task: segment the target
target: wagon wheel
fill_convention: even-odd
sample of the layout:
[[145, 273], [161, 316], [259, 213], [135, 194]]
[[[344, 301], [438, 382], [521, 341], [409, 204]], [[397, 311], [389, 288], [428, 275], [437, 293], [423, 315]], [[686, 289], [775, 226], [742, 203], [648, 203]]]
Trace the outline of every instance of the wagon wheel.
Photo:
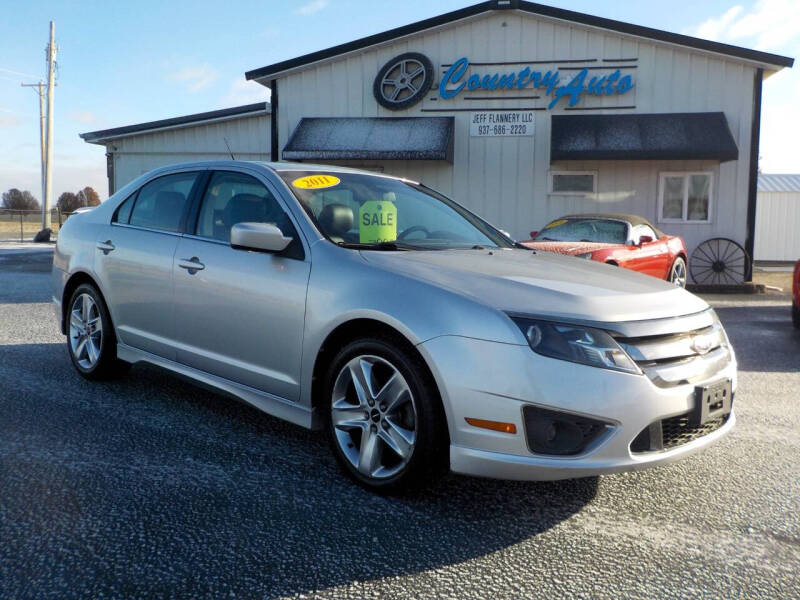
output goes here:
[[725, 238], [713, 238], [703, 242], [692, 252], [690, 264], [690, 273], [693, 281], [697, 284], [726, 285], [743, 283], [748, 271], [750, 258], [742, 246], [735, 241]]

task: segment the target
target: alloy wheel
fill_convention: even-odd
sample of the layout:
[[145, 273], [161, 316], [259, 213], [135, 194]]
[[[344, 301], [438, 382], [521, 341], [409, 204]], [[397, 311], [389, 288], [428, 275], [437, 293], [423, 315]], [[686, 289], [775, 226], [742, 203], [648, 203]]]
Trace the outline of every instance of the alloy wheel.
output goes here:
[[417, 437], [417, 412], [414, 398], [404, 376], [388, 361], [375, 355], [360, 355], [350, 360], [342, 367], [334, 383], [331, 401], [331, 418], [335, 440], [347, 461], [364, 477], [375, 479], [386, 479], [398, 474], [408, 463], [413, 453]]
[[681, 260], [676, 260], [675, 264], [673, 265], [672, 270], [670, 281], [678, 287], [685, 288], [686, 286], [687, 275], [685, 263]]
[[100, 357], [103, 336], [102, 321], [98, 305], [88, 293], [82, 293], [75, 298], [70, 311], [69, 334], [69, 343], [76, 362], [84, 369], [91, 369], [96, 365]]

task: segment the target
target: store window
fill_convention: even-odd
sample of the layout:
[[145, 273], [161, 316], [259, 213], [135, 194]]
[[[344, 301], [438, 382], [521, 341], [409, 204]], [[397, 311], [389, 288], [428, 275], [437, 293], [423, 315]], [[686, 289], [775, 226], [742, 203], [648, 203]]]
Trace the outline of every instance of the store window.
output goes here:
[[711, 211], [713, 174], [709, 172], [671, 172], [660, 174], [659, 183], [659, 222], [687, 222], [706, 223], [710, 221]]
[[594, 193], [596, 192], [596, 185], [597, 173], [592, 171], [550, 171], [550, 179], [549, 192], [553, 194], [576, 194], [580, 195]]

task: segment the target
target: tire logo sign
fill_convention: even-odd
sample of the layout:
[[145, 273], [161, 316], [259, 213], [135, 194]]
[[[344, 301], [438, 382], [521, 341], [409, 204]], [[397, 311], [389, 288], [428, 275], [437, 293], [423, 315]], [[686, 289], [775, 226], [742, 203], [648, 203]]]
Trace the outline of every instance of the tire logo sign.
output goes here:
[[429, 59], [423, 54], [411, 52], [399, 55], [387, 62], [379, 71], [374, 81], [373, 90], [375, 98], [380, 105], [391, 110], [403, 110], [419, 102], [430, 89], [433, 82], [433, 66]]

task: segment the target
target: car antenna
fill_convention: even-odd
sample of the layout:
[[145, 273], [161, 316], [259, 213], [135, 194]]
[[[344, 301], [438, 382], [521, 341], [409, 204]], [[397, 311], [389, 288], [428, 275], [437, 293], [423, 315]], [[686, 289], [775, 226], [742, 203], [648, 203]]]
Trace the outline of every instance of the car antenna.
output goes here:
[[223, 139], [225, 143], [230, 155], [232, 160], [236, 160], [234, 155], [231, 149], [227, 139], [226, 137], [223, 137]]

